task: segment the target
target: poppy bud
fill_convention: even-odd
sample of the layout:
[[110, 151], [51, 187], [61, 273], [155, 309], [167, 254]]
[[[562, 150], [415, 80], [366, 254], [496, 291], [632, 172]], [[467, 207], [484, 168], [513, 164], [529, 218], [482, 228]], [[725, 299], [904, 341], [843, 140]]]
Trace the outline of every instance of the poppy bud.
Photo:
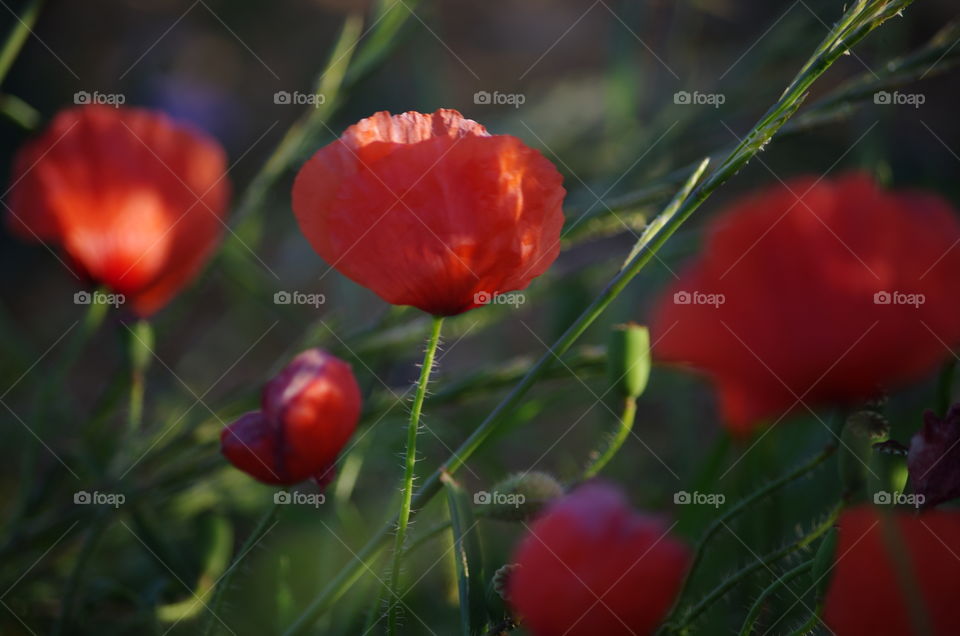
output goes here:
[[589, 482], [549, 506], [530, 528], [530, 533], [520, 543], [512, 560], [517, 566], [507, 579], [508, 601], [521, 617], [524, 626], [535, 636], [576, 636], [650, 634], [663, 619], [678, 593], [690, 559], [689, 548], [669, 534], [667, 526], [661, 520], [633, 511], [618, 488], [599, 482]]
[[506, 521], [521, 521], [535, 516], [542, 508], [553, 500], [563, 495], [563, 486], [551, 475], [541, 472], [527, 472], [511, 476], [495, 485], [490, 493], [486, 493], [491, 501], [485, 511], [488, 517]]
[[489, 584], [486, 595], [487, 606], [490, 612], [491, 616], [498, 620], [511, 615], [510, 609], [507, 603], [508, 585], [509, 579], [511, 575], [515, 570], [517, 566], [513, 564], [505, 564], [496, 570]]
[[230, 188], [226, 176], [226, 153], [210, 136], [174, 122], [161, 113], [142, 109], [89, 105], [66, 110], [58, 114], [43, 133], [19, 149], [14, 161], [8, 222], [11, 230], [26, 240], [59, 244], [71, 264], [92, 280], [111, 288], [138, 315], [147, 316], [158, 310], [195, 276], [212, 252], [223, 229]]
[[622, 397], [635, 399], [641, 395], [646, 387], [651, 368], [649, 329], [634, 322], [615, 326], [609, 337], [607, 353], [609, 379], [614, 389]]
[[414, 306], [433, 315], [455, 315], [483, 304], [496, 303], [505, 292], [523, 289], [535, 278], [544, 273], [558, 256], [560, 232], [564, 221], [562, 177], [550, 161], [511, 135], [490, 135], [483, 126], [453, 110], [439, 110], [432, 114], [379, 112], [348, 128], [339, 139], [319, 150], [301, 169], [294, 182], [292, 205], [302, 231], [316, 251], [335, 269], [392, 304]]
[[359, 389], [349, 364], [319, 349], [310, 349], [300, 354], [263, 388], [260, 410], [246, 414], [222, 431], [221, 438], [221, 451], [233, 465], [258, 480], [268, 484], [291, 485], [312, 477], [322, 485], [332, 480], [334, 462], [355, 429], [361, 410], [361, 398]]
[[944, 418], [938, 418], [933, 412], [927, 411], [924, 415], [924, 423], [921, 429], [912, 437], [907, 456], [910, 483], [914, 492], [922, 496], [924, 505], [933, 506], [960, 497], [960, 404], [952, 406]]
[[829, 631], [840, 636], [867, 634], [960, 634], [960, 613], [957, 602], [956, 583], [960, 577], [960, 514], [954, 511], [929, 511], [917, 515], [907, 512], [881, 513], [872, 506], [865, 505], [846, 510], [839, 519], [835, 562], [824, 604], [823, 619]]

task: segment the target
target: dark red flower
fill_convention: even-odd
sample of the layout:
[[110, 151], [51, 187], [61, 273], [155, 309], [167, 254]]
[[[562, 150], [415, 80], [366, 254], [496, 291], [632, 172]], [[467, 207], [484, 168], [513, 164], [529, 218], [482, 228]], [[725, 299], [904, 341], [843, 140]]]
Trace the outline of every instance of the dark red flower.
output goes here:
[[889, 193], [880, 190], [868, 176], [856, 174], [833, 180], [798, 178], [740, 200], [710, 224], [703, 252], [658, 303], [653, 324], [656, 357], [664, 361], [689, 364], [709, 375], [718, 389], [724, 419], [733, 432], [748, 433], [764, 418], [779, 418], [808, 404], [861, 401], [879, 391], [921, 378], [949, 354], [949, 347], [960, 342], [960, 298], [955, 285], [960, 276], [960, 225], [951, 206], [933, 194], [916, 192]]
[[924, 413], [924, 423], [921, 429], [912, 437], [907, 456], [910, 483], [914, 492], [924, 497], [924, 505], [933, 506], [960, 497], [960, 404], [955, 404], [943, 419], [939, 418], [931, 411]]
[[160, 113], [140, 109], [84, 106], [60, 112], [41, 136], [26, 144], [15, 157], [8, 224], [21, 238], [58, 244], [84, 275], [126, 296], [137, 314], [148, 315], [158, 310], [192, 279], [210, 255], [220, 236], [229, 195], [225, 154], [218, 143], [206, 135], [176, 123]]
[[322, 484], [329, 481], [336, 458], [353, 433], [361, 411], [361, 398], [359, 389], [349, 364], [319, 349], [310, 349], [300, 354], [263, 388], [261, 410], [246, 414], [223, 430], [221, 437], [221, 451], [234, 466], [265, 483], [291, 485], [312, 477]]
[[302, 168], [293, 187], [293, 208], [301, 228], [311, 245], [331, 266], [392, 304], [414, 306], [434, 315], [454, 315], [488, 302], [493, 295], [525, 288], [532, 279], [544, 273], [558, 255], [564, 194], [561, 177], [550, 161], [511, 135], [490, 135], [484, 127], [452, 110], [439, 110], [433, 114], [380, 112], [348, 128], [341, 138], [318, 151]]
[[519, 545], [513, 561], [519, 566], [511, 572], [508, 582], [508, 600], [521, 617], [524, 626], [537, 636], [609, 636], [652, 633], [665, 616], [677, 594], [690, 559], [688, 547], [669, 535], [667, 526], [661, 520], [634, 512], [618, 488], [592, 481], [551, 505], [543, 516], [533, 523], [528, 534]]
[[956, 512], [930, 511], [917, 516], [899, 512], [886, 515], [868, 505], [843, 512], [839, 522], [839, 534], [834, 567], [826, 596], [823, 617], [826, 624], [838, 636], [927, 634], [945, 636], [960, 633], [960, 606], [957, 601], [957, 582], [960, 578], [960, 517]]

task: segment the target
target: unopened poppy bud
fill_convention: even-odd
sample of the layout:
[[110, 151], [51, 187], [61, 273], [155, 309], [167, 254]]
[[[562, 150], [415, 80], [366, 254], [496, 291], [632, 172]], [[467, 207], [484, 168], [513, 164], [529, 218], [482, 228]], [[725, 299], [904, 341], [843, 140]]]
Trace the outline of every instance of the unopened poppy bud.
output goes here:
[[495, 485], [490, 493], [477, 493], [475, 501], [479, 504], [488, 504], [480, 512], [491, 518], [506, 521], [521, 521], [535, 516], [551, 501], [563, 495], [563, 486], [551, 475], [541, 472], [530, 472], [513, 475]]
[[246, 414], [225, 429], [221, 436], [221, 451], [233, 465], [260, 481], [271, 484], [292, 485], [313, 477], [322, 487], [332, 479], [334, 461], [354, 431], [361, 409], [360, 391], [349, 364], [319, 349], [310, 349], [300, 354], [264, 387], [260, 410]]
[[491, 579], [487, 592], [487, 604], [490, 611], [493, 616], [511, 616], [511, 610], [507, 604], [509, 579], [518, 566], [515, 564], [506, 564], [498, 568]]
[[650, 373], [651, 363], [649, 330], [645, 327], [632, 322], [615, 326], [609, 337], [607, 355], [609, 376], [614, 391], [623, 397], [636, 398], [642, 394], [646, 387]]
[[922, 505], [933, 506], [960, 497], [960, 403], [952, 407], [943, 419], [928, 410], [925, 414], [923, 426], [911, 439], [907, 457], [910, 484], [914, 492], [922, 498]]

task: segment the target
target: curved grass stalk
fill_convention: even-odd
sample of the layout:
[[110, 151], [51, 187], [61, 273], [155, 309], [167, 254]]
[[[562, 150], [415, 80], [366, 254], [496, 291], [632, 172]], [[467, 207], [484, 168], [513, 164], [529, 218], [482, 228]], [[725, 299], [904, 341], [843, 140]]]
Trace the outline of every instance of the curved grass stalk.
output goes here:
[[803, 574], [810, 572], [814, 564], [814, 560], [810, 559], [777, 577], [773, 582], [764, 589], [753, 603], [743, 624], [740, 631], [740, 636], [750, 636], [766, 600], [789, 582]]
[[756, 559], [733, 574], [717, 586], [693, 606], [684, 613], [682, 618], [674, 623], [665, 622], [660, 631], [670, 633], [684, 633], [694, 621], [734, 587], [746, 578], [762, 568], [770, 568], [775, 563], [787, 556], [809, 546], [831, 529], [834, 525], [843, 507], [842, 501], [834, 506], [823, 521], [818, 524], [809, 532], [798, 539], [768, 554]]
[[692, 560], [674, 606], [668, 614], [664, 622], [669, 623], [675, 615], [693, 579], [696, 569], [703, 559], [707, 545], [717, 533], [721, 529], [727, 526], [732, 520], [757, 502], [769, 496], [781, 488], [810, 473], [831, 456], [837, 449], [837, 444], [830, 444], [821, 451], [789, 472], [763, 486], [742, 499], [710, 524], [697, 542]]
[[232, 561], [220, 579], [213, 584], [215, 588], [214, 595], [209, 607], [208, 618], [203, 632], [204, 636], [214, 636], [220, 623], [218, 617], [222, 607], [225, 592], [229, 587], [231, 580], [239, 562], [260, 540], [273, 525], [279, 510], [279, 504], [274, 503], [265, 512]]

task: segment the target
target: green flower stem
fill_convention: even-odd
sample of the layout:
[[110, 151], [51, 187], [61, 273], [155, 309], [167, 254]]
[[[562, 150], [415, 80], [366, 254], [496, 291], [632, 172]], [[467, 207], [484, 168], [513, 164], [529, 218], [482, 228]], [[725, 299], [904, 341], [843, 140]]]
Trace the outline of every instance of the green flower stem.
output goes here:
[[152, 358], [154, 345], [152, 329], [148, 321], [140, 320], [128, 332], [128, 355], [130, 367], [130, 391], [128, 417], [128, 435], [136, 434], [141, 428], [145, 387], [145, 376]]
[[753, 561], [736, 572], [717, 586], [691, 608], [685, 612], [682, 619], [675, 624], [665, 623], [661, 630], [674, 633], [684, 633], [694, 621], [734, 587], [746, 578], [761, 568], [771, 568], [772, 565], [790, 554], [808, 547], [833, 527], [843, 507], [842, 501], [833, 507], [826, 518], [809, 532], [793, 542]]
[[[391, 597], [399, 598], [399, 582], [406, 535], [411, 514], [416, 458], [416, 443], [419, 430], [421, 413], [437, 349], [439, 344], [443, 318], [434, 316], [431, 332], [425, 353], [410, 414], [407, 432], [405, 467], [402, 489], [401, 503], [394, 543], [393, 559], [389, 583]], [[400, 610], [398, 603], [392, 603], [388, 614], [388, 633], [396, 634]]]
[[740, 636], [750, 636], [750, 635], [767, 599], [790, 581], [811, 570], [815, 561], [811, 559], [776, 577], [772, 583], [761, 592], [751, 607], [740, 631]]
[[676, 614], [683, 598], [686, 594], [694, 577], [694, 573], [704, 556], [707, 545], [720, 529], [726, 527], [736, 517], [757, 502], [769, 496], [781, 488], [810, 473], [830, 457], [837, 449], [837, 444], [830, 444], [821, 451], [789, 472], [770, 482], [742, 499], [710, 524], [697, 542], [692, 560], [674, 606], [664, 622], [669, 623]]
[[[448, 459], [426, 481], [412, 502], [413, 507], [420, 508], [439, 492], [441, 472], [454, 473], [502, 427], [507, 415], [520, 404], [524, 395], [554, 363], [557, 357], [563, 355], [645, 266], [663, 245], [710, 195], [735, 174], [768, 143], [800, 106], [809, 88], [835, 61], [875, 28], [910, 4], [912, 0], [888, 2], [860, 0], [853, 4], [839, 25], [833, 29], [776, 103], [744, 138], [744, 142], [701, 184], [700, 180], [708, 161], [702, 162], [668, 206], [640, 237], [632, 259], [608, 284], [543, 357], [538, 360], [514, 388]], [[393, 521], [383, 527], [318, 595], [288, 630], [287, 634], [302, 633], [340, 597], [368, 566], [366, 561], [378, 552], [393, 526]]]
[[582, 480], [587, 480], [597, 475], [617, 453], [632, 431], [635, 419], [637, 406], [635, 397], [625, 397], [618, 428], [615, 434], [609, 442], [606, 448], [587, 468], [583, 473]]
[[232, 578], [239, 562], [260, 540], [267, 531], [272, 528], [279, 511], [280, 504], [274, 503], [262, 515], [254, 529], [243, 544], [221, 578], [215, 584], [216, 589], [212, 600], [209, 606], [208, 618], [203, 632], [204, 636], [213, 636], [220, 625], [220, 621], [217, 617], [221, 612], [225, 591], [229, 589]]

